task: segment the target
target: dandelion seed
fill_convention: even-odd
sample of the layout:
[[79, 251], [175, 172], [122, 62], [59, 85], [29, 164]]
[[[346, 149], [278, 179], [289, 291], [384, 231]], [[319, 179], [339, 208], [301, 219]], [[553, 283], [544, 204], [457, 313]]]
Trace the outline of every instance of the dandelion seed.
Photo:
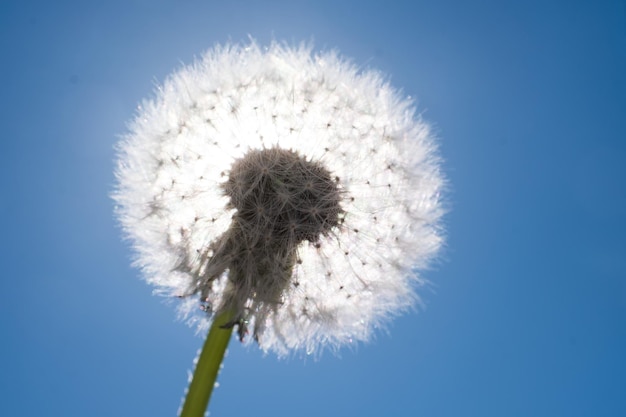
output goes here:
[[443, 183], [434, 140], [427, 125], [415, 114], [412, 102], [403, 98], [375, 71], [362, 71], [332, 52], [313, 53], [310, 47], [291, 47], [275, 43], [264, 49], [253, 43], [244, 47], [235, 45], [213, 48], [199, 61], [172, 74], [158, 90], [155, 98], [141, 105], [128, 133], [120, 143], [115, 196], [119, 217], [137, 252], [136, 263], [161, 295], [181, 297], [180, 315], [203, 330], [209, 327], [214, 317], [225, 311], [234, 311], [233, 320], [224, 326], [236, 326], [241, 341], [256, 340], [261, 348], [283, 355], [294, 349], [313, 354], [325, 346], [335, 347], [369, 339], [374, 329], [416, 302], [415, 288], [424, 282], [417, 272], [427, 266], [442, 244], [440, 195]]

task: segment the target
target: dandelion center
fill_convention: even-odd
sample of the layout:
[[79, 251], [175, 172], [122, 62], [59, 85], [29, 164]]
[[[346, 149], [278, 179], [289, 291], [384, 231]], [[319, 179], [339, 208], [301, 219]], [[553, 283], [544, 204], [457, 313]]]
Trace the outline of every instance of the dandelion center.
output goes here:
[[[228, 278], [231, 283], [223, 306], [235, 312], [234, 318], [227, 326], [238, 325], [238, 332], [242, 341], [247, 331], [247, 317], [255, 310], [256, 319], [254, 331], [255, 339], [261, 330], [264, 315], [277, 306], [282, 305], [282, 296], [292, 277], [292, 271], [297, 259], [297, 248], [300, 243], [307, 241], [318, 244], [321, 237], [330, 234], [333, 228], [339, 225], [343, 213], [340, 203], [341, 193], [338, 182], [322, 164], [309, 160], [294, 151], [274, 147], [269, 149], [251, 150], [232, 164], [227, 181], [222, 185], [224, 193], [230, 198], [229, 205], [236, 210], [229, 229], [215, 244], [216, 254], [208, 261], [207, 276], [199, 278], [197, 289], [201, 294], [201, 300], [208, 300], [211, 283], [226, 267], [229, 271]], [[265, 307], [255, 308], [254, 304]]]
[[277, 249], [288, 249], [304, 241], [317, 242], [321, 236], [329, 234], [333, 227], [338, 225], [342, 212], [340, 201], [341, 194], [336, 181], [332, 179], [330, 172], [319, 163], [308, 160], [296, 152], [275, 147], [274, 148], [250, 151], [232, 165], [228, 179], [224, 186], [225, 193], [230, 199], [230, 203], [237, 211], [233, 219], [240, 229], [249, 245], [254, 246], [260, 241]]

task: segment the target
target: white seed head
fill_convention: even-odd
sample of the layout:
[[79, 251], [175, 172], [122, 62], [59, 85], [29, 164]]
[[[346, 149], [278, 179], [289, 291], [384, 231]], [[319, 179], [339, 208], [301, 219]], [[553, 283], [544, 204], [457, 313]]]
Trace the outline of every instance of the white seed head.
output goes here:
[[295, 48], [275, 43], [264, 49], [254, 44], [217, 47], [206, 53], [202, 59], [173, 73], [158, 90], [155, 98], [143, 103], [118, 149], [116, 201], [118, 216], [137, 253], [136, 262], [158, 293], [181, 298], [180, 314], [201, 329], [207, 328], [215, 314], [227, 310], [235, 312], [233, 323], [242, 339], [249, 328], [262, 349], [284, 354], [293, 349], [316, 353], [320, 348], [367, 340], [373, 329], [416, 302], [415, 287], [424, 282], [417, 271], [426, 267], [442, 244], [440, 193], [443, 185], [436, 145], [427, 125], [415, 115], [411, 101], [403, 98], [374, 71], [361, 71], [332, 52], [313, 54], [310, 47]]

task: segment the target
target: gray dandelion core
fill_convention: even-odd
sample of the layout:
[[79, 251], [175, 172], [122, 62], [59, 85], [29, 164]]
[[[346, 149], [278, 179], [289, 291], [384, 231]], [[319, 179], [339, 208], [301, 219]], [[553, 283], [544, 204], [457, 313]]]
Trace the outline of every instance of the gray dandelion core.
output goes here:
[[[231, 226], [216, 242], [211, 249], [212, 256], [207, 259], [207, 268], [196, 276], [196, 290], [204, 300], [208, 300], [212, 282], [217, 279], [228, 269], [229, 286], [227, 302], [220, 308], [233, 311], [235, 316], [230, 324], [239, 326], [240, 339], [244, 337], [247, 330], [245, 324], [252, 302], [257, 305], [257, 319], [264, 306], [275, 307], [280, 305], [282, 293], [291, 280], [293, 266], [297, 260], [297, 246], [304, 241], [315, 243], [323, 236], [329, 235], [339, 224], [342, 211], [340, 201], [341, 196], [337, 179], [331, 179], [331, 173], [318, 163], [307, 160], [293, 151], [274, 147], [269, 149], [251, 150], [233, 163], [227, 180], [223, 185], [224, 193], [229, 199], [229, 207], [235, 209]], [[258, 338], [259, 328], [255, 328], [253, 337]]]
[[331, 173], [320, 164], [307, 160], [293, 151], [276, 148], [258, 150], [252, 150], [232, 165], [228, 180], [224, 186], [225, 193], [230, 199], [230, 204], [238, 211], [233, 220], [244, 232], [244, 239], [253, 247], [263, 236], [267, 239], [264, 243], [277, 250], [292, 249], [302, 241], [317, 242], [322, 235], [327, 235], [333, 227], [337, 226], [341, 212], [339, 191], [337, 181], [331, 178]]
[[178, 302], [180, 317], [204, 332], [221, 311], [235, 312], [233, 322], [242, 340], [248, 331], [261, 348], [281, 355], [300, 350], [310, 353], [370, 339], [373, 331], [420, 301], [415, 291], [426, 282], [422, 275], [443, 244], [441, 193], [444, 185], [436, 143], [428, 125], [415, 114], [414, 104], [389, 85], [378, 72], [359, 69], [333, 52], [313, 53], [309, 46], [292, 47], [275, 43], [264, 49], [254, 43], [212, 48], [198, 61], [173, 73], [158, 89], [154, 98], [143, 103], [118, 147], [117, 186], [113, 196], [117, 204], [116, 213], [136, 253], [135, 264], [158, 293]]

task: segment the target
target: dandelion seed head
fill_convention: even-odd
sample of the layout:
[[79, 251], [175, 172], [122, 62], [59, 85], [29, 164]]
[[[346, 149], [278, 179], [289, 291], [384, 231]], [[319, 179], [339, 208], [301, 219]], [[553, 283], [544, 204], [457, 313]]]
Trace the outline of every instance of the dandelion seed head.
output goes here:
[[435, 142], [427, 124], [417, 117], [411, 101], [404, 98], [375, 71], [360, 70], [333, 52], [314, 53], [308, 46], [293, 47], [275, 43], [264, 49], [253, 42], [246, 46], [232, 45], [211, 49], [198, 61], [175, 72], [156, 90], [156, 97], [143, 103], [118, 148], [117, 187], [114, 193], [119, 218], [136, 251], [136, 264], [160, 295], [179, 297], [179, 314], [201, 330], [207, 328], [215, 314], [231, 309], [241, 339], [256, 340], [261, 348], [282, 355], [294, 350], [315, 354], [324, 348], [368, 340], [373, 330], [416, 303], [415, 288], [425, 282], [419, 272], [427, 267], [442, 245], [441, 198], [443, 183]]

